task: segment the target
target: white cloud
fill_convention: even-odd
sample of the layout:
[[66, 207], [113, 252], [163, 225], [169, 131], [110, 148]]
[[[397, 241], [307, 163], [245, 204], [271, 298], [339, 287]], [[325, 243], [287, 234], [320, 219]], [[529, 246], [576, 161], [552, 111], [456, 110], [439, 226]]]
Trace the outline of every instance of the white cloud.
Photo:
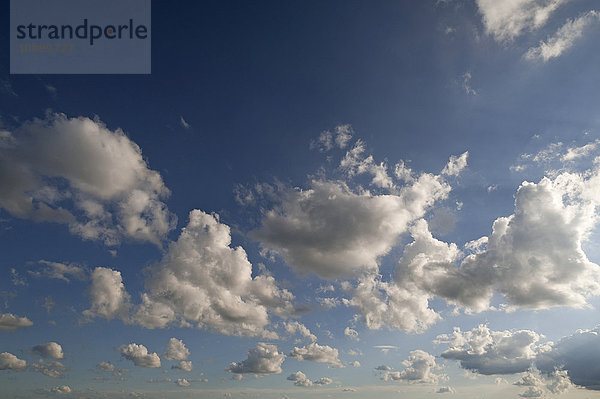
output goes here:
[[22, 317], [9, 313], [0, 313], [0, 330], [9, 331], [15, 331], [20, 328], [33, 326], [34, 323], [26, 317]]
[[466, 72], [461, 76], [462, 82], [462, 87], [466, 94], [470, 95], [477, 96], [477, 92], [471, 85], [471, 80], [472, 76], [470, 72]]
[[305, 360], [326, 363], [331, 366], [338, 367], [344, 367], [339, 359], [339, 353], [337, 349], [324, 345], [319, 345], [314, 342], [306, 346], [300, 348], [294, 347], [289, 356], [301, 361]]
[[46, 358], [60, 359], [64, 359], [64, 354], [61, 345], [55, 342], [47, 342], [49, 343], [34, 346], [32, 350], [37, 353]]
[[444, 334], [437, 337], [436, 343], [447, 343], [450, 347], [440, 355], [446, 359], [459, 360], [462, 368], [485, 375], [504, 374], [513, 374], [527, 371], [531, 366], [537, 354], [536, 344], [541, 337], [535, 332], [530, 330], [508, 331], [492, 331], [485, 325], [480, 325], [470, 331], [462, 332], [457, 326], [451, 335]]
[[61, 385], [63, 386], [57, 386], [50, 389], [50, 392], [53, 393], [61, 395], [62, 394], [69, 394], [73, 391], [72, 390], [69, 386], [65, 385]]
[[445, 387], [441, 387], [435, 392], [440, 394], [445, 393], [449, 393], [453, 394], [456, 392], [453, 388], [448, 386], [443, 386]]
[[455, 155], [450, 156], [450, 159], [446, 166], [443, 169], [441, 173], [445, 175], [452, 176], [457, 176], [467, 167], [468, 163], [467, 158], [468, 160], [468, 151], [458, 156], [453, 156]]
[[327, 385], [332, 384], [333, 380], [327, 377], [323, 377], [318, 379], [319, 380], [311, 381], [302, 371], [298, 371], [293, 373], [287, 377], [287, 380], [294, 381], [294, 385], [299, 386], [305, 387], [309, 387], [315, 385]]
[[535, 30], [546, 24], [551, 14], [560, 6], [569, 0], [509, 0], [505, 1], [489, 0], [477, 0], [477, 5], [482, 16], [484, 25], [487, 33], [492, 35], [497, 41], [508, 42], [513, 40], [517, 37], [525, 32]]
[[89, 294], [91, 301], [91, 308], [82, 313], [88, 318], [103, 317], [109, 320], [116, 318], [120, 318], [126, 322], [128, 319], [128, 315], [131, 305], [130, 300], [130, 296], [127, 292], [123, 283], [121, 273], [118, 271], [102, 267], [96, 267], [91, 275], [92, 283]]
[[191, 127], [191, 125], [182, 117], [184, 116], [180, 116], [180, 122], [181, 126], [185, 129], [190, 129]]
[[132, 343], [127, 345], [123, 345], [118, 348], [121, 352], [121, 356], [127, 359], [132, 361], [136, 366], [148, 368], [157, 368], [161, 367], [161, 362], [158, 354], [154, 353], [149, 353], [146, 347], [142, 345]]
[[532, 61], [541, 61], [545, 62], [549, 60], [560, 56], [574, 45], [575, 41], [581, 38], [588, 27], [597, 22], [600, 18], [600, 13], [591, 10], [575, 19], [570, 19], [557, 31], [545, 41], [540, 42], [538, 46], [530, 48], [525, 55], [525, 58]]
[[389, 366], [385, 365], [382, 365], [375, 367], [375, 370], [380, 371], [390, 371], [393, 369]]
[[360, 367], [361, 365], [359, 361], [352, 361], [348, 362], [348, 364], [349, 365], [356, 368]]
[[103, 241], [107, 245], [115, 245], [124, 239], [152, 242], [159, 245], [166, 235], [175, 225], [175, 217], [167, 209], [162, 200], [170, 194], [159, 173], [149, 169], [139, 147], [119, 129], [111, 131], [102, 122], [82, 117], [70, 118], [62, 114], [53, 114], [44, 119], [36, 119], [24, 123], [2, 141], [7, 144], [0, 147], [0, 206], [16, 217], [40, 221], [67, 223], [70, 231], [86, 239]]
[[189, 372], [193, 370], [193, 365], [191, 361], [183, 361], [184, 360], [181, 361], [175, 365], [172, 366], [172, 369], [177, 369], [182, 371]]
[[277, 333], [264, 329], [269, 323], [269, 312], [284, 317], [296, 313], [291, 302], [294, 297], [288, 290], [278, 288], [276, 281], [264, 268], [261, 273], [252, 278], [252, 264], [248, 261], [246, 253], [242, 247], [231, 247], [230, 227], [219, 221], [218, 215], [214, 214], [210, 215], [198, 210], [190, 212], [189, 223], [182, 231], [178, 240], [170, 244], [167, 252], [160, 263], [149, 268], [146, 283], [147, 292], [142, 295], [142, 304], [137, 307], [132, 320], [148, 328], [163, 328], [178, 320], [182, 323], [196, 323], [198, 327], [206, 327], [223, 334], [232, 335], [260, 336], [271, 339], [277, 337]]
[[359, 333], [355, 330], [349, 327], [346, 327], [344, 331], [344, 335], [354, 340], [359, 341]]
[[281, 365], [285, 359], [285, 355], [279, 352], [277, 346], [261, 342], [259, 342], [256, 348], [248, 349], [248, 358], [240, 362], [234, 362], [225, 370], [232, 373], [241, 374], [245, 374], [249, 373], [254, 374], [279, 374], [282, 372]]
[[523, 398], [537, 398], [542, 397], [544, 393], [542, 389], [538, 387], [532, 386], [530, 386], [526, 391], [518, 395]]
[[573, 161], [580, 158], [584, 158], [589, 156], [598, 149], [598, 146], [600, 146], [600, 139], [588, 143], [582, 146], [576, 147], [578, 146], [569, 147], [566, 152], [561, 158], [562, 161], [565, 162]]
[[333, 381], [331, 378], [330, 378], [326, 377], [322, 377], [312, 382], [316, 385], [328, 385], [334, 382]]
[[42, 373], [42, 374], [52, 378], [64, 378], [65, 376], [63, 373], [69, 369], [62, 363], [58, 361], [47, 361], [40, 359], [37, 363], [32, 364], [31, 368], [33, 371]]
[[191, 385], [189, 381], [183, 378], [179, 379], [178, 378], [175, 382], [178, 386], [183, 387], [189, 387]]
[[385, 381], [407, 381], [410, 383], [428, 383], [435, 384], [445, 376], [436, 374], [433, 372], [441, 367], [436, 364], [434, 356], [421, 350], [410, 351], [410, 357], [402, 363], [406, 368], [400, 372], [395, 372], [389, 371], [382, 374], [381, 379]]
[[311, 149], [317, 149], [322, 152], [328, 151], [336, 147], [341, 149], [346, 148], [354, 133], [351, 126], [347, 124], [343, 125], [339, 125], [335, 127], [333, 132], [329, 131], [323, 131], [320, 135], [318, 139], [311, 141], [310, 146]]
[[170, 360], [187, 360], [190, 354], [190, 352], [183, 342], [184, 341], [174, 338], [170, 338], [167, 344], [167, 352], [162, 355], [165, 359]]
[[79, 280], [86, 280], [88, 277], [86, 269], [80, 266], [73, 264], [67, 264], [42, 260], [37, 263], [44, 265], [44, 269], [37, 271], [29, 271], [29, 274], [38, 278], [44, 277], [52, 279], [59, 279], [69, 283], [70, 281], [69, 277], [75, 278]]
[[284, 322], [283, 326], [287, 333], [293, 335], [298, 333], [299, 334], [310, 339], [313, 342], [317, 340], [317, 337], [313, 334], [311, 332], [305, 325], [296, 321], [291, 322]]
[[4, 353], [0, 353], [0, 370], [4, 370], [23, 371], [25, 370], [27, 365], [26, 361], [18, 358], [13, 354], [6, 352], [2, 352]]

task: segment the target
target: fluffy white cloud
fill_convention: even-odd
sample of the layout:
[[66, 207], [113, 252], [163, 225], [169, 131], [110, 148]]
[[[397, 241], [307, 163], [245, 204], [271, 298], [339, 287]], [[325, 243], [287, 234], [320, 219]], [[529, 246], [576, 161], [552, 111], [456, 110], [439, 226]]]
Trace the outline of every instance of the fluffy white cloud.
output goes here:
[[[448, 163], [444, 168], [441, 173], [444, 175], [453, 176], [457, 176], [467, 167], [468, 151], [460, 155], [461, 156], [456, 156], [452, 155]], [[470, 79], [470, 73], [469, 76]]]
[[348, 366], [349, 365], [353, 367], [356, 367], [357, 368], [361, 366], [360, 362], [358, 361], [352, 361], [348, 362]]
[[166, 345], [167, 351], [161, 356], [168, 360], [187, 360], [190, 354], [190, 352], [183, 342], [184, 341], [174, 338], [170, 338]]
[[147, 347], [133, 343], [132, 343], [127, 345], [123, 345], [118, 348], [121, 352], [121, 356], [127, 359], [132, 361], [136, 366], [150, 368], [157, 368], [161, 367], [161, 362], [159, 357], [157, 353], [148, 353]]
[[294, 381], [294, 385], [299, 386], [305, 387], [309, 387], [315, 385], [327, 385], [332, 384], [333, 380], [327, 377], [323, 377], [318, 379], [319, 380], [311, 381], [302, 371], [298, 371], [294, 373], [287, 377], [287, 380]]
[[470, 331], [462, 332], [457, 326], [451, 335], [444, 334], [437, 337], [436, 343], [447, 343], [450, 347], [441, 354], [443, 358], [460, 361], [461, 367], [484, 375], [503, 374], [513, 374], [527, 371], [532, 365], [538, 351], [536, 344], [541, 337], [535, 332], [530, 330], [508, 331], [492, 331], [485, 325], [480, 325]]
[[[322, 178], [310, 180], [307, 190], [281, 186], [275, 195], [275, 205], [264, 214], [261, 227], [249, 234], [259, 241], [264, 249], [279, 255], [300, 274], [314, 273], [323, 278], [356, 277], [364, 272], [378, 272], [378, 259], [387, 254], [412, 222], [423, 216], [436, 201], [446, 198], [451, 188], [442, 176], [425, 173], [417, 175], [402, 164], [396, 165], [395, 173], [391, 175], [385, 163], [376, 163], [371, 155], [365, 156], [365, 144], [359, 139], [341, 161], [339, 169], [344, 175], [344, 180], [334, 180]], [[457, 173], [466, 163], [466, 153], [458, 157], [454, 157], [444, 169], [449, 173]], [[364, 174], [372, 176], [371, 185], [375, 190], [367, 190], [355, 183], [354, 178]]]
[[2, 352], [4, 353], [0, 353], [0, 370], [4, 370], [23, 371], [25, 370], [27, 365], [26, 361], [18, 358], [13, 354], [6, 352]]
[[487, 33], [493, 35], [496, 40], [501, 41], [510, 41], [525, 32], [539, 28], [547, 22], [551, 14], [561, 5], [569, 0], [509, 0], [505, 1], [489, 0], [477, 0], [477, 5], [482, 16]]
[[175, 382], [178, 386], [183, 387], [189, 387], [191, 385], [189, 381], [185, 379], [181, 378], [183, 379], [177, 379]]
[[252, 264], [248, 261], [246, 253], [242, 247], [231, 247], [230, 227], [220, 222], [217, 214], [210, 215], [195, 209], [190, 214], [188, 225], [183, 229], [178, 240], [170, 244], [169, 248], [162, 261], [148, 269], [148, 277], [145, 283], [147, 291], [142, 297], [142, 303], [136, 309], [132, 320], [148, 328], [163, 328], [178, 320], [182, 324], [196, 323], [200, 327], [206, 327], [223, 334], [233, 335], [261, 336], [267, 338], [277, 338], [277, 333], [264, 329], [269, 323], [269, 312], [284, 317], [296, 313], [291, 302], [294, 297], [288, 290], [278, 288], [274, 278], [264, 269], [261, 274], [252, 277]]
[[299, 334], [310, 339], [313, 342], [317, 340], [317, 337], [313, 334], [311, 332], [305, 325], [296, 321], [291, 322], [284, 322], [283, 326], [284, 326], [285, 331], [289, 334], [293, 335], [298, 333]]
[[49, 343], [34, 346], [32, 350], [37, 353], [46, 358], [60, 359], [64, 359], [64, 354], [61, 345], [55, 342], [47, 342]]
[[[567, 373], [568, 377], [573, 384], [596, 390], [600, 389], [600, 365], [597, 361], [600, 355], [600, 326], [590, 330], [578, 330], [573, 335], [563, 338], [554, 344], [550, 349], [539, 354], [534, 365], [541, 371], [547, 374], [552, 375], [557, 369]], [[565, 387], [566, 382], [563, 375], [555, 375], [558, 379], [556, 383], [552, 385], [553, 389], [559, 391]]]
[[96, 267], [91, 275], [92, 283], [89, 294], [91, 301], [91, 308], [83, 312], [84, 316], [90, 318], [99, 317], [103, 317], [109, 320], [116, 318], [120, 318], [126, 322], [128, 319], [128, 315], [131, 305], [130, 300], [130, 296], [127, 292], [123, 283], [121, 273], [118, 271], [102, 267]]
[[331, 366], [338, 367], [344, 367], [339, 359], [339, 354], [338, 349], [330, 347], [326, 345], [319, 345], [315, 342], [314, 342], [306, 346], [300, 348], [294, 347], [289, 356], [301, 361], [305, 360], [326, 363]]
[[193, 365], [191, 361], [183, 361], [184, 360], [181, 361], [175, 365], [172, 366], [173, 369], [177, 369], [182, 371], [189, 372], [193, 370]]
[[29, 271], [29, 274], [39, 278], [44, 277], [54, 279], [59, 279], [70, 283], [69, 277], [75, 278], [79, 280], [85, 280], [88, 278], [87, 271], [83, 267], [72, 264], [67, 264], [42, 260], [37, 262], [45, 266], [42, 269], [37, 271]]
[[532, 61], [541, 61], [545, 62], [552, 58], [558, 57], [574, 45], [575, 41], [582, 37], [586, 29], [591, 25], [598, 22], [600, 18], [600, 13], [591, 10], [575, 19], [570, 19], [556, 32], [545, 41], [540, 42], [538, 46], [530, 48], [524, 57]]
[[34, 323], [26, 317], [22, 317], [9, 313], [0, 313], [0, 330], [9, 331], [15, 331], [20, 328], [33, 326]]
[[61, 395], [62, 394], [68, 394], [72, 392], [72, 390], [69, 386], [65, 385], [61, 385], [63, 386], [57, 386], [50, 389], [50, 392], [53, 393]]
[[2, 140], [0, 148], [0, 206], [14, 216], [39, 221], [48, 221], [66, 223], [72, 232], [86, 239], [100, 240], [109, 245], [118, 244], [123, 238], [152, 242], [158, 245], [175, 225], [175, 218], [161, 201], [169, 195], [169, 191], [164, 185], [159, 173], [149, 169], [139, 147], [127, 137], [121, 129], [111, 131], [102, 122], [82, 117], [70, 118], [62, 114], [53, 114], [44, 119], [36, 119], [24, 123]]
[[65, 376], [63, 373], [69, 369], [62, 363], [58, 361], [47, 361], [40, 359], [39, 361], [32, 364], [31, 368], [33, 371], [42, 373], [42, 374], [52, 378], [64, 378]]
[[501, 217], [494, 222], [492, 234], [487, 238], [485, 250], [480, 245], [475, 253], [468, 256], [456, 267], [461, 254], [454, 244], [446, 244], [432, 237], [424, 222], [417, 223], [411, 232], [415, 241], [408, 245], [396, 271], [397, 284], [405, 285], [409, 282], [414, 285], [415, 292], [443, 298], [451, 303], [458, 304], [476, 311], [486, 310], [495, 291], [501, 293], [511, 307], [542, 309], [558, 306], [584, 307], [589, 297], [600, 293], [600, 268], [588, 259], [582, 248], [583, 243], [596, 223], [595, 207], [598, 202], [594, 183], [598, 173], [580, 175], [565, 173], [558, 175], [554, 179], [544, 178], [538, 183], [523, 182], [515, 197], [515, 212], [508, 217]]
[[399, 381], [397, 380], [407, 381], [410, 383], [430, 383], [435, 384], [445, 376], [436, 374], [433, 372], [441, 367], [436, 364], [434, 356], [421, 350], [410, 351], [409, 358], [401, 363], [407, 368], [399, 372], [388, 371], [382, 374], [381, 379], [385, 381]]
[[259, 342], [256, 348], [248, 349], [248, 358], [240, 362], [232, 362], [226, 371], [238, 374], [244, 374], [248, 373], [255, 374], [279, 374], [282, 372], [281, 365], [285, 359], [285, 355], [279, 352], [277, 346], [265, 343]]

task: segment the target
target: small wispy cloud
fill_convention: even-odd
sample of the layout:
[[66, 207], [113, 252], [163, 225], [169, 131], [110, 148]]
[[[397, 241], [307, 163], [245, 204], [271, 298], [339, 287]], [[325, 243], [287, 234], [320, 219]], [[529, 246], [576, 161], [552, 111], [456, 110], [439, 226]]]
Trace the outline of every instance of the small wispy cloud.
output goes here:
[[184, 116], [180, 116], [180, 122], [181, 126], [185, 129], [190, 129], [191, 127], [191, 125], [182, 117]]

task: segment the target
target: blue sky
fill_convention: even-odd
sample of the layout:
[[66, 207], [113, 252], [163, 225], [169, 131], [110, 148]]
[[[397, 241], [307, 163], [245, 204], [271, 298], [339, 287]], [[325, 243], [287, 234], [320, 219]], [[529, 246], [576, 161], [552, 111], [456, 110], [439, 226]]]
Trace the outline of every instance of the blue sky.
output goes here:
[[303, 398], [380, 396], [418, 398], [597, 397], [600, 385], [599, 344], [600, 247], [597, 226], [600, 197], [599, 55], [596, 46], [600, 25], [596, 2], [583, 0], [428, 0], [424, 1], [226, 2], [152, 2], [152, 75], [9, 75], [7, 32], [3, 32], [0, 71], [0, 368], [2, 397], [151, 398]]

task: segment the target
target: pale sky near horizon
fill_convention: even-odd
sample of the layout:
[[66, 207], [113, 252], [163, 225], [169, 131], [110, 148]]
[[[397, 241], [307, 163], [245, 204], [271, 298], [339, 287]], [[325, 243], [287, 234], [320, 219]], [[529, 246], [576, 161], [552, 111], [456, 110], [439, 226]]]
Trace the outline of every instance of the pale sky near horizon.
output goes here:
[[[592, 0], [496, 0], [354, 1], [152, 2], [152, 75], [9, 75], [7, 50], [0, 57], [0, 349], [0, 398], [261, 398], [276, 399], [381, 397], [386, 398], [600, 398], [600, 236], [597, 224], [600, 210], [600, 51], [600, 11]], [[8, 49], [7, 31], [0, 41]], [[0, 14], [8, 27], [8, 12]]]

